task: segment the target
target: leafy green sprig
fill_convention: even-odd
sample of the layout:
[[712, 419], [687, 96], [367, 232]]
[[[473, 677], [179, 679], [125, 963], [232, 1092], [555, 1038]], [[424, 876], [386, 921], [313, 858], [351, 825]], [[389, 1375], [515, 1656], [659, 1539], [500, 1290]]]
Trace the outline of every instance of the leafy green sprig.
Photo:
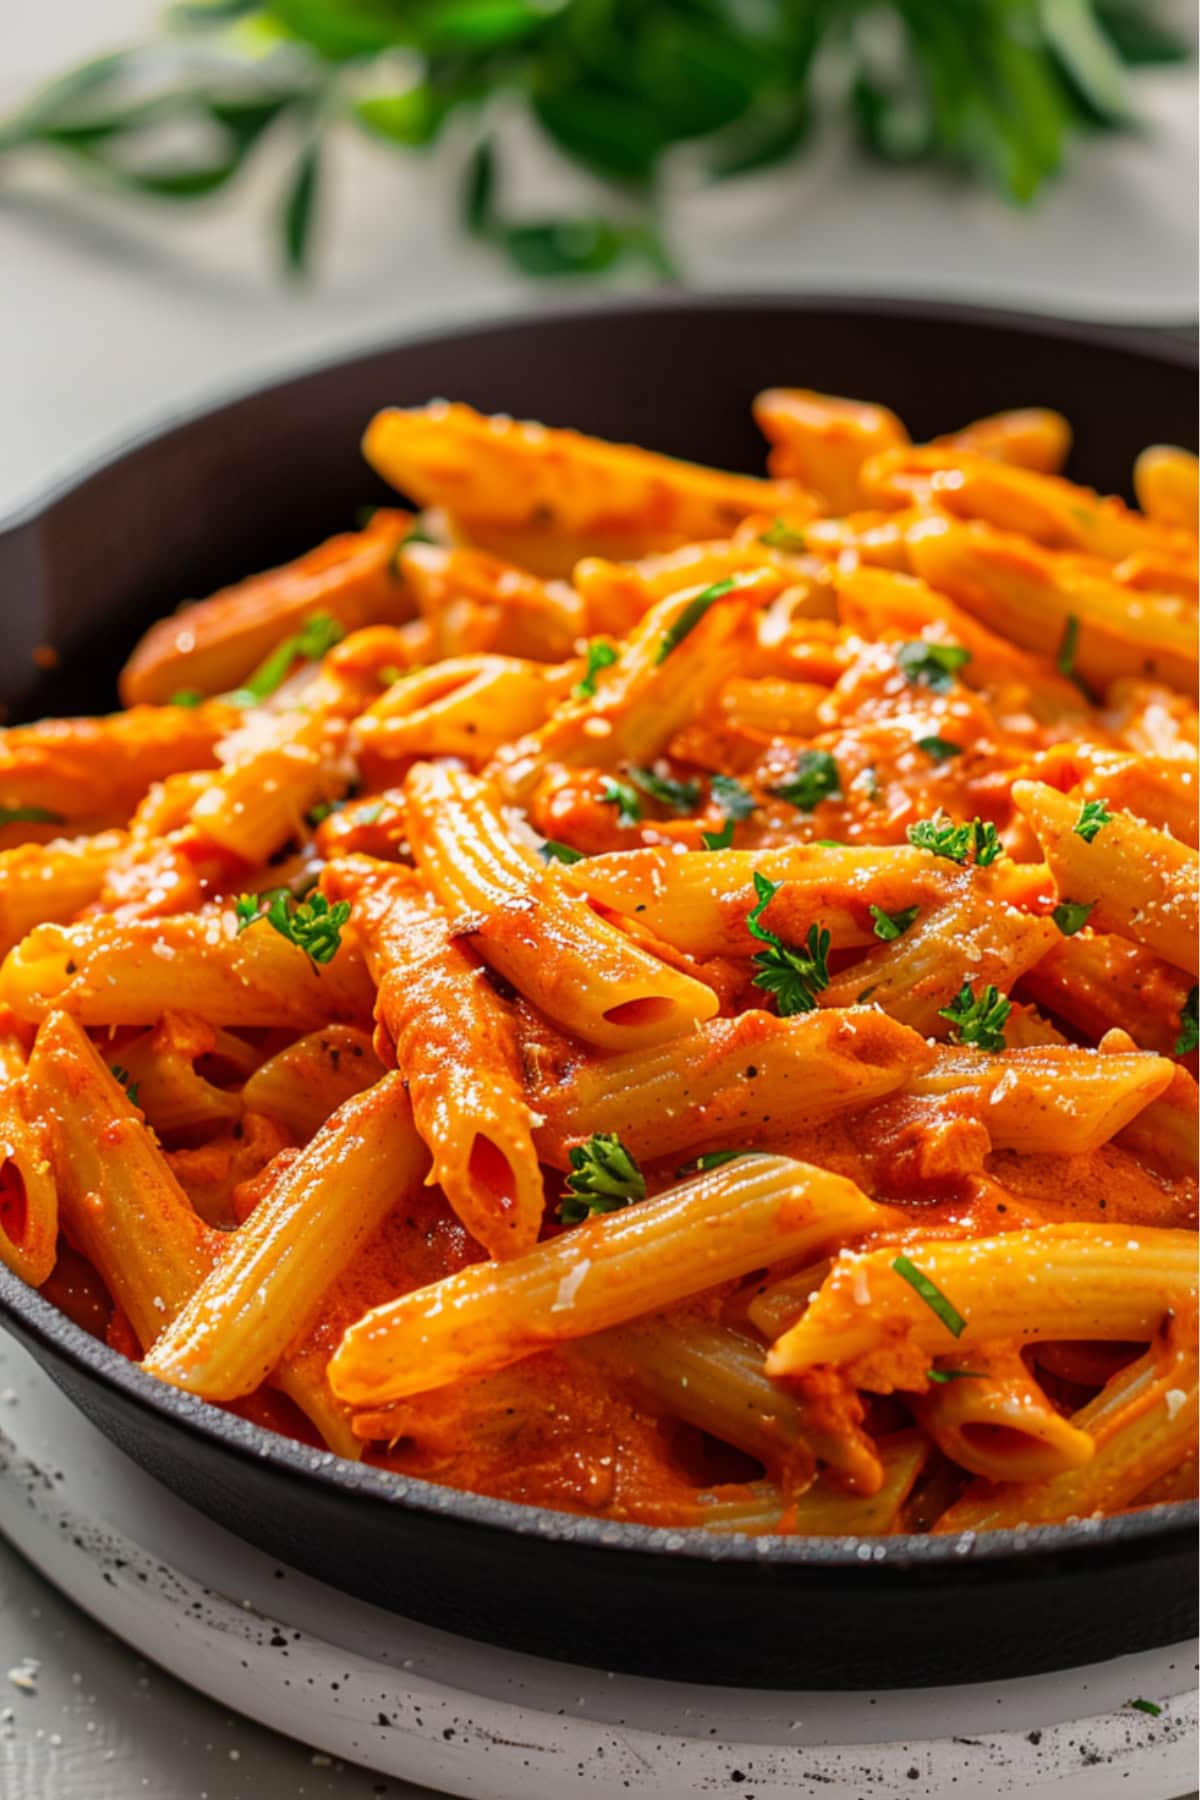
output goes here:
[[263, 919], [280, 935], [304, 951], [314, 965], [329, 964], [341, 946], [341, 933], [350, 916], [351, 908], [349, 902], [339, 901], [331, 906], [324, 896], [314, 891], [307, 900], [297, 900], [286, 887], [262, 895], [248, 894], [240, 896], [234, 904], [238, 935]]
[[[987, 0], [935, 7], [906, 0], [831, 0], [815, 6], [772, 0], [750, 7], [680, 0], [431, 0], [418, 7], [391, 0], [184, 0], [164, 10], [173, 33], [141, 50], [99, 57], [50, 82], [0, 127], [0, 155], [49, 150], [126, 193], [161, 202], [199, 201], [229, 190], [250, 164], [286, 148], [290, 159], [274, 207], [286, 265], [298, 270], [310, 260], [325, 196], [326, 139], [348, 123], [395, 152], [420, 154], [454, 124], [477, 133], [462, 176], [461, 210], [468, 227], [531, 277], [590, 276], [632, 267], [662, 280], [673, 272], [658, 221], [659, 176], [682, 146], [709, 179], [722, 180], [782, 162], [803, 149], [823, 113], [846, 108], [868, 152], [888, 163], [936, 161], [981, 177], [1017, 203], [1029, 202], [1062, 165], [1074, 135], [1132, 120], [1125, 66], [1185, 56], [1187, 48], [1158, 22], [1153, 0]], [[609, 184], [613, 204], [582, 213], [513, 218], [503, 204], [504, 170], [486, 119], [494, 108], [523, 109], [543, 137], [569, 161]]]
[[645, 1198], [646, 1182], [638, 1163], [616, 1134], [596, 1133], [581, 1145], [573, 1146], [569, 1152], [570, 1171], [567, 1178], [566, 1190], [559, 1204], [558, 1215], [564, 1224], [575, 1224], [594, 1216], [603, 1215]]
[[810, 925], [804, 949], [786, 943], [762, 923], [762, 915], [781, 886], [755, 870], [753, 878], [758, 900], [747, 917], [747, 926], [752, 935], [767, 947], [752, 958], [756, 972], [752, 984], [775, 995], [779, 1014], [785, 1016], [812, 1011], [817, 1007], [817, 996], [830, 984], [827, 961], [831, 940], [829, 931], [816, 924]]

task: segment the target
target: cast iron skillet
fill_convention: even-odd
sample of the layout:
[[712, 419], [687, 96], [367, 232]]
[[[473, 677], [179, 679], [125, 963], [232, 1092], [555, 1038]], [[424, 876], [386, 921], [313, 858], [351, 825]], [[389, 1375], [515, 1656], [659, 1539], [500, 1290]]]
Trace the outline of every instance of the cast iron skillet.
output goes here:
[[[766, 384], [805, 385], [888, 402], [921, 438], [1001, 407], [1039, 403], [1061, 408], [1077, 426], [1074, 473], [1104, 490], [1125, 491], [1133, 455], [1149, 441], [1194, 442], [1195, 355], [1180, 344], [954, 308], [854, 301], [693, 299], [568, 311], [410, 341], [255, 392], [138, 442], [0, 533], [4, 642], [0, 655], [0, 697], [16, 717], [112, 705], [114, 673], [139, 630], [180, 601], [303, 549], [387, 494], [359, 458], [358, 437], [373, 409], [442, 395], [738, 469], [760, 470], [763, 451], [748, 414], [751, 395]], [[79, 1329], [0, 1267], [0, 1315], [80, 1408], [126, 1452], [187, 1500], [280, 1560], [398, 1612], [494, 1643], [602, 1667], [733, 1685], [804, 1687], [906, 1686], [1038, 1673], [1180, 1640], [1195, 1630], [1195, 1506], [959, 1539], [822, 1540], [709, 1538], [527, 1509], [350, 1464], [281, 1439], [157, 1382]], [[61, 669], [42, 674], [31, 655], [43, 643], [61, 651]]]

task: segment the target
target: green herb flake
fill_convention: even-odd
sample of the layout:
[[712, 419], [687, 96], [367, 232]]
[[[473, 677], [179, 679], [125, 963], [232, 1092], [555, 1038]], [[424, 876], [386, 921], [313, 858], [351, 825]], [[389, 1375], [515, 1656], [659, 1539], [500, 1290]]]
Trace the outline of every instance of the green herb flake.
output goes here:
[[1127, 1706], [1132, 1709], [1138, 1710], [1148, 1715], [1156, 1718], [1161, 1716], [1163, 1709], [1161, 1705], [1140, 1697], [1125, 1702]]
[[349, 902], [341, 901], [331, 906], [323, 895], [314, 892], [308, 900], [297, 901], [288, 888], [280, 888], [263, 895], [242, 895], [235, 902], [238, 935], [263, 918], [280, 935], [304, 951], [314, 965], [328, 964], [341, 946], [341, 931], [351, 915]]
[[965, 864], [973, 853], [976, 864], [981, 867], [989, 866], [1005, 853], [994, 824], [976, 819], [968, 823], [955, 824], [944, 811], [940, 811], [931, 819], [920, 820], [908, 828], [907, 835], [910, 844], [959, 864]]
[[605, 669], [610, 667], [618, 661], [618, 652], [611, 644], [601, 638], [589, 640], [586, 652], [586, 666], [584, 675], [572, 690], [575, 698], [584, 699], [593, 697], [597, 690], [597, 677]]
[[609, 1213], [646, 1197], [646, 1182], [639, 1165], [617, 1134], [594, 1134], [583, 1144], [572, 1147], [569, 1153], [570, 1172], [567, 1177], [566, 1192], [559, 1203], [558, 1215], [564, 1224], [577, 1224], [588, 1218]]
[[938, 764], [963, 754], [962, 746], [937, 734], [934, 734], [915, 739], [915, 747], [926, 753]]
[[700, 782], [694, 779], [680, 780], [660, 775], [648, 768], [633, 768], [629, 770], [630, 781], [645, 795], [659, 804], [681, 815], [694, 812], [700, 799]]
[[874, 921], [874, 936], [885, 943], [895, 941], [909, 929], [916, 919], [920, 909], [915, 905], [892, 914], [872, 903], [868, 909]]
[[188, 709], [194, 709], [203, 704], [205, 697], [199, 689], [185, 687], [177, 690], [169, 697], [168, 705]]
[[557, 840], [548, 839], [538, 846], [538, 854], [546, 862], [556, 861], [566, 866], [584, 860], [584, 854]]
[[987, 1379], [987, 1372], [956, 1368], [952, 1369], [929, 1368], [926, 1372], [927, 1379], [931, 1382], [937, 1384], [947, 1384], [957, 1380], [970, 1378]]
[[927, 1275], [922, 1272], [907, 1256], [900, 1254], [892, 1261], [891, 1267], [917, 1294], [936, 1315], [955, 1338], [961, 1337], [967, 1322], [950, 1301]]
[[1066, 618], [1055, 661], [1058, 672], [1065, 677], [1073, 679], [1075, 658], [1079, 633], [1079, 618], [1071, 613]]
[[255, 706], [274, 694], [289, 675], [294, 664], [303, 661], [318, 662], [343, 639], [344, 631], [340, 623], [329, 614], [317, 612], [305, 619], [298, 632], [284, 639], [257, 668], [244, 685], [227, 696], [232, 703], [244, 707]]
[[131, 1105], [136, 1108], [139, 1104], [139, 1084], [133, 1080], [128, 1070], [118, 1065], [114, 1065], [110, 1068], [112, 1074], [118, 1083], [124, 1090]]
[[638, 794], [630, 784], [615, 778], [607, 778], [600, 796], [601, 804], [617, 807], [617, 823], [623, 827], [635, 825], [641, 820], [641, 804]]
[[1087, 903], [1064, 900], [1055, 906], [1051, 915], [1055, 924], [1062, 935], [1068, 937], [1075, 935], [1086, 923], [1096, 902]]
[[938, 693], [949, 693], [953, 688], [958, 671], [971, 661], [972, 651], [957, 645], [922, 639], [900, 643], [895, 648], [895, 662], [910, 684], [926, 686]]
[[701, 1154], [679, 1168], [676, 1172], [677, 1178], [682, 1179], [693, 1174], [710, 1171], [754, 1152], [744, 1149], [724, 1149]]
[[806, 538], [803, 532], [791, 528], [782, 519], [776, 518], [770, 527], [758, 536], [758, 542], [766, 547], [793, 553], [803, 553], [807, 547]]
[[1000, 994], [994, 985], [988, 984], [977, 998], [973, 993], [969, 981], [965, 980], [950, 1006], [938, 1010], [938, 1016], [948, 1020], [954, 1028], [953, 1038], [957, 1043], [990, 1051], [999, 1051], [1005, 1049], [1004, 1028], [1012, 1009], [1012, 1003]]
[[1113, 816], [1107, 809], [1107, 804], [1103, 798], [1084, 802], [1073, 828], [1074, 834], [1080, 836], [1088, 845], [1092, 844], [1102, 828], [1112, 820]]
[[60, 825], [65, 823], [65, 816], [37, 805], [18, 805], [16, 806], [0, 806], [0, 828], [16, 823], [31, 823]]
[[661, 664], [696, 627], [706, 615], [714, 603], [738, 586], [744, 585], [745, 578], [729, 577], [712, 584], [696, 595], [684, 605], [674, 621], [662, 635], [655, 658], [656, 664]]
[[831, 940], [829, 932], [815, 924], [809, 927], [804, 950], [787, 944], [760, 922], [763, 914], [780, 886], [755, 870], [753, 878], [758, 901], [747, 917], [747, 926], [753, 936], [768, 947], [752, 958], [756, 972], [752, 984], [776, 996], [778, 1013], [784, 1017], [815, 1010], [817, 997], [829, 984], [827, 960]]
[[732, 847], [735, 828], [735, 820], [729, 816], [719, 831], [701, 831], [701, 840], [703, 848], [708, 851], [715, 851]]
[[1197, 1049], [1200, 1038], [1200, 1024], [1198, 1024], [1198, 996], [1200, 996], [1200, 987], [1193, 985], [1186, 998], [1179, 1016], [1179, 1034], [1174, 1047], [1174, 1055], [1184, 1056]]
[[741, 821], [751, 817], [756, 807], [756, 801], [747, 787], [737, 779], [726, 775], [716, 774], [710, 779], [710, 796], [726, 819]]
[[793, 773], [786, 780], [770, 790], [772, 794], [802, 811], [812, 811], [825, 800], [841, 798], [841, 786], [837, 764], [832, 754], [824, 750], [805, 750], [798, 755]]

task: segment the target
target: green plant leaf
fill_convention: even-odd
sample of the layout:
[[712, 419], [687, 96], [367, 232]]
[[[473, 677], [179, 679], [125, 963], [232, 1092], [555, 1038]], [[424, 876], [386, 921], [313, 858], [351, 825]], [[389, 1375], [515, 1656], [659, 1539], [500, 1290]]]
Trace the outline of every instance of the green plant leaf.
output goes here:
[[306, 267], [313, 225], [315, 221], [320, 171], [320, 146], [314, 139], [303, 148], [295, 166], [285, 195], [282, 218], [284, 247], [289, 268], [298, 273]]

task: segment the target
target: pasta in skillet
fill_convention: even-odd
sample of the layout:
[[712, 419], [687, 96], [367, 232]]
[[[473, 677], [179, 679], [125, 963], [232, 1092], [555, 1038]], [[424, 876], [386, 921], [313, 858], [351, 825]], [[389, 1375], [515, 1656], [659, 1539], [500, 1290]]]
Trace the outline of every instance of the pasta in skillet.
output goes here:
[[445, 403], [377, 415], [365, 455], [410, 504], [157, 623], [127, 662], [117, 716], [33, 723], [0, 734], [0, 1260], [152, 1375], [277, 1431], [451, 1486], [608, 1518], [737, 1532], [889, 1534], [1049, 1522], [1185, 1498], [1196, 1484], [1197, 460], [1179, 449], [1147, 449], [1133, 473], [1141, 511], [1066, 480], [1067, 422], [1040, 410], [1000, 414], [919, 446], [886, 408], [782, 388], [758, 397], [769, 474], [731, 475]]

